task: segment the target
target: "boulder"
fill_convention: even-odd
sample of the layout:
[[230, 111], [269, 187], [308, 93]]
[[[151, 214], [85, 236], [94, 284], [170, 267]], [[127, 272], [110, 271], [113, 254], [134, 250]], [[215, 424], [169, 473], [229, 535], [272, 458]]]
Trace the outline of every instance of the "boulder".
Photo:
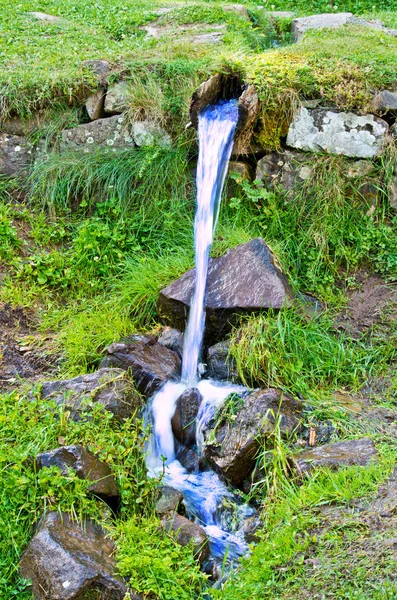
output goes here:
[[[266, 309], [279, 309], [289, 304], [293, 297], [291, 288], [285, 276], [278, 267], [271, 251], [261, 238], [257, 238], [231, 249], [222, 257], [210, 260], [205, 303], [206, 313], [206, 342], [214, 343], [223, 339], [225, 335], [237, 321], [240, 314], [257, 312]], [[195, 284], [195, 269], [192, 269], [160, 292], [157, 308], [160, 318], [165, 322], [179, 329], [184, 329]]]
[[358, 465], [363, 466], [369, 464], [377, 455], [377, 451], [371, 439], [366, 438], [356, 440], [352, 440], [327, 444], [302, 451], [294, 457], [294, 463], [296, 470], [300, 473], [310, 472], [316, 468], [325, 467], [333, 469], [337, 469], [343, 466], [349, 466]]
[[70, 129], [61, 132], [60, 150], [81, 150], [87, 153], [94, 152], [99, 148], [103, 148], [109, 151], [113, 151], [127, 149], [134, 146], [134, 142], [124, 116], [121, 115], [108, 118], [98, 119], [89, 123], [80, 125]]
[[192, 545], [193, 547], [194, 554], [201, 564], [208, 558], [210, 550], [207, 536], [204, 529], [200, 525], [193, 523], [186, 518], [178, 514], [174, 514], [171, 518], [162, 520], [161, 523], [165, 530], [169, 533], [173, 534], [178, 543], [183, 546]]
[[183, 352], [183, 333], [179, 330], [168, 327], [165, 327], [158, 338], [158, 343], [174, 351], [181, 359]]
[[27, 168], [33, 160], [33, 145], [23, 136], [12, 135], [5, 133], [0, 133], [0, 175], [15, 175], [22, 174]]
[[279, 188], [286, 194], [288, 198], [293, 198], [295, 194], [312, 173], [312, 162], [311, 158], [304, 154], [297, 152], [286, 150], [282, 152], [273, 152], [258, 161], [256, 174], [256, 178], [262, 181], [268, 189], [273, 190]]
[[58, 467], [63, 475], [67, 476], [69, 469], [75, 471], [77, 476], [81, 479], [87, 480], [92, 482], [88, 489], [92, 493], [104, 499], [115, 501], [119, 497], [119, 493], [116, 480], [112, 473], [108, 464], [101, 461], [87, 448], [83, 446], [76, 445], [60, 447], [50, 451], [38, 454], [35, 461], [37, 471], [47, 467]]
[[181, 492], [169, 486], [162, 486], [160, 489], [160, 496], [156, 503], [155, 510], [157, 514], [161, 516], [170, 513], [176, 513], [180, 507], [183, 500], [183, 496]]
[[235, 360], [229, 355], [230, 347], [230, 341], [222, 341], [208, 348], [207, 361], [207, 371], [206, 375], [210, 378], [220, 380], [235, 381], [238, 377], [238, 372]]
[[[104, 600], [123, 600], [127, 591], [124, 581], [115, 574], [116, 566], [113, 556], [115, 549], [113, 543], [99, 526], [87, 520], [82, 526], [73, 520], [66, 513], [50, 512], [41, 519], [37, 531], [21, 558], [20, 571], [24, 578], [31, 579], [35, 600], [85, 600], [89, 598], [100, 598]], [[133, 594], [133, 598], [139, 598]]]
[[360, 158], [371, 158], [380, 155], [386, 140], [386, 135], [388, 131], [388, 123], [370, 114], [360, 115], [350, 112], [339, 112], [321, 108], [309, 109], [302, 107], [295, 117], [289, 129], [287, 137], [287, 145], [296, 149], [313, 152], [323, 152]]
[[202, 401], [202, 397], [198, 389], [192, 388], [184, 391], [181, 396], [177, 399], [176, 404], [175, 412], [172, 418], [172, 429], [174, 436], [183, 446], [191, 448], [195, 446], [196, 442], [196, 420], [200, 405]]
[[128, 82], [124, 81], [121, 81], [112, 85], [108, 88], [105, 100], [104, 109], [106, 114], [111, 115], [115, 115], [120, 114], [129, 109], [128, 99], [130, 90], [130, 86]]
[[[280, 432], [284, 437], [299, 427], [302, 408], [301, 402], [277, 389], [270, 388], [265, 390], [258, 390], [245, 397], [243, 406], [237, 414], [232, 424], [224, 423], [211, 432], [211, 438], [215, 437], [215, 442], [205, 443], [203, 450], [204, 455], [211, 467], [232, 484], [237, 486], [241, 485], [254, 466], [257, 453], [265, 439], [270, 437], [274, 433], [276, 420], [279, 420]], [[209, 430], [204, 432], [205, 440], [209, 440]]]
[[71, 420], [79, 420], [83, 414], [90, 411], [95, 403], [99, 403], [107, 410], [113, 413], [115, 418], [120, 421], [134, 416], [141, 406], [141, 400], [124, 370], [120, 369], [103, 368], [93, 373], [79, 376], [72, 379], [46, 382], [42, 384], [41, 398], [49, 400], [55, 400], [56, 404], [68, 408]]
[[147, 120], [143, 121], [136, 121], [131, 124], [131, 135], [136, 145], [140, 147], [154, 145], [155, 143], [161, 146], [169, 146], [171, 143], [171, 139], [168, 133], [166, 132], [155, 123]]
[[104, 117], [104, 103], [106, 91], [106, 87], [100, 86], [96, 92], [88, 97], [86, 101], [85, 105], [88, 115], [92, 121], [99, 119]]
[[386, 90], [380, 92], [374, 97], [373, 102], [372, 108], [376, 113], [397, 112], [397, 92], [393, 92]]
[[171, 379], [177, 378], [180, 372], [181, 362], [180, 357], [174, 352], [168, 348], [160, 344], [153, 338], [147, 338], [143, 340], [138, 340], [131, 339], [126, 343], [114, 343], [109, 346], [107, 350], [107, 355], [101, 363], [101, 367], [116, 367], [130, 371], [135, 381], [137, 389], [143, 394], [148, 397], [152, 396], [165, 382]]

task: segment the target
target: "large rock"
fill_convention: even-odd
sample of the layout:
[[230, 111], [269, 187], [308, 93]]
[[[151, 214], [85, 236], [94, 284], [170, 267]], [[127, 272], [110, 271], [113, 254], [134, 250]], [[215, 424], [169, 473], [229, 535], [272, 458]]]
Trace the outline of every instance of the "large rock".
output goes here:
[[230, 349], [230, 341], [222, 341], [208, 348], [207, 359], [207, 370], [206, 375], [211, 379], [233, 381], [238, 378], [238, 372], [235, 360], [229, 355]]
[[371, 439], [367, 438], [327, 444], [305, 450], [295, 456], [294, 460], [295, 468], [299, 473], [310, 472], [316, 468], [325, 467], [333, 469], [337, 469], [343, 466], [349, 466], [358, 465], [363, 466], [369, 464], [377, 455], [377, 451]]
[[[56, 512], [49, 512], [40, 522], [36, 533], [22, 556], [20, 570], [23, 577], [32, 580], [33, 591], [35, 600], [87, 600], [92, 598], [104, 600], [123, 600], [128, 589], [122, 579], [115, 574], [114, 545], [99, 526], [87, 520], [82, 526], [71, 520], [67, 514]], [[134, 593], [133, 598], [138, 598]]]
[[[230, 250], [223, 256], [210, 261], [207, 283], [207, 290], [205, 302], [206, 312], [206, 339], [213, 342], [220, 341], [242, 313], [251, 313], [271, 308], [278, 309], [289, 304], [293, 296], [291, 288], [286, 278], [276, 264], [274, 256], [264, 241], [259, 237]], [[184, 329], [195, 284], [195, 269], [192, 269], [160, 292], [158, 303], [158, 313], [165, 322], [179, 329]]]
[[116, 419], [120, 421], [134, 416], [137, 412], [141, 405], [141, 399], [134, 389], [131, 381], [123, 369], [102, 368], [94, 373], [80, 376], [67, 380], [44, 382], [40, 393], [42, 398], [55, 400], [56, 404], [66, 406], [70, 411], [70, 419], [79, 420], [83, 414], [91, 410], [95, 403], [99, 403], [107, 410], [113, 413]]
[[397, 93], [386, 90], [384, 90], [375, 95], [373, 102], [373, 110], [378, 113], [395, 112], [397, 111]]
[[174, 514], [168, 519], [163, 519], [161, 523], [166, 531], [173, 534], [177, 542], [182, 546], [193, 545], [193, 550], [196, 557], [201, 564], [208, 558], [210, 550], [207, 536], [204, 530], [200, 525], [193, 523], [186, 518], [178, 514]]
[[106, 96], [105, 100], [104, 109], [106, 114], [112, 115], [120, 114], [129, 109], [128, 100], [130, 90], [130, 86], [128, 82], [124, 81], [121, 81], [109, 87]]
[[100, 86], [96, 92], [88, 97], [86, 101], [85, 105], [88, 115], [92, 121], [99, 119], [105, 116], [104, 113], [104, 102], [105, 98], [106, 90], [103, 86]]
[[292, 198], [302, 185], [312, 174], [312, 166], [311, 157], [299, 152], [285, 150], [282, 152], [273, 152], [258, 161], [256, 174], [256, 178], [261, 180], [265, 184], [267, 188], [273, 190], [279, 188], [286, 194], [288, 198]]
[[92, 72], [96, 77], [101, 85], [103, 85], [107, 82], [107, 78], [111, 71], [111, 66], [109, 62], [105, 60], [99, 59], [90, 59], [82, 62], [82, 67]]
[[23, 173], [33, 160], [33, 146], [25, 137], [21, 136], [12, 135], [5, 133], [0, 133], [0, 175], [15, 175]]
[[158, 343], [174, 351], [181, 359], [183, 352], [183, 333], [179, 330], [168, 327], [164, 327], [158, 339]]
[[113, 151], [130, 148], [135, 145], [124, 115], [107, 118], [98, 119], [89, 123], [78, 126], [61, 132], [60, 150], [81, 150], [87, 153], [94, 152], [99, 148], [103, 148], [109, 151]]
[[309, 109], [302, 107], [295, 117], [289, 129], [287, 137], [287, 145], [296, 149], [314, 152], [323, 152], [360, 158], [371, 158], [379, 155], [382, 151], [385, 143], [389, 125], [384, 121], [370, 114], [360, 115], [350, 112], [337, 112], [321, 108]]
[[180, 374], [181, 361], [179, 356], [174, 352], [168, 348], [158, 343], [155, 338], [138, 336], [131, 336], [126, 343], [114, 343], [109, 346], [107, 350], [107, 356], [102, 360], [101, 367], [118, 367], [130, 371], [136, 383], [137, 389], [143, 394], [149, 397], [155, 393], [166, 381], [176, 378]]
[[175, 514], [181, 506], [183, 501], [183, 496], [181, 492], [169, 486], [162, 486], [160, 489], [160, 495], [156, 503], [155, 508], [156, 513], [160, 516], [170, 514]]
[[[257, 453], [263, 441], [274, 433], [276, 420], [278, 420], [281, 435], [286, 435], [297, 429], [300, 424], [302, 406], [299, 401], [277, 389], [269, 388], [270, 389], [256, 391], [247, 396], [232, 425], [226, 422], [220, 424], [211, 435], [215, 433], [215, 442], [205, 443], [203, 453], [208, 462], [217, 472], [234, 485], [241, 485], [254, 466]], [[205, 434], [205, 440], [209, 438], [208, 430]]]
[[177, 399], [175, 412], [172, 418], [172, 429], [175, 437], [183, 446], [193, 448], [196, 443], [196, 420], [200, 405], [202, 401], [202, 397], [198, 389], [192, 388], [184, 391], [181, 396]]
[[67, 476], [69, 469], [75, 471], [77, 476], [81, 479], [87, 480], [92, 482], [88, 489], [92, 493], [106, 500], [115, 501], [119, 496], [116, 480], [108, 464], [101, 461], [87, 448], [83, 446], [76, 445], [60, 447], [50, 451], [38, 454], [35, 460], [37, 472], [46, 467], [58, 467], [63, 475]]

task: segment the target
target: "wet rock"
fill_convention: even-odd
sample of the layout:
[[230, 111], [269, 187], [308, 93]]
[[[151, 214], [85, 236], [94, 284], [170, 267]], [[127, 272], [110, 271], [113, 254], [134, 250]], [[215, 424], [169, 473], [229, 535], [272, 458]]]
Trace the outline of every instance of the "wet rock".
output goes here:
[[161, 387], [163, 383], [178, 376], [180, 371], [181, 361], [178, 355], [168, 348], [160, 344], [153, 337], [146, 340], [142, 340], [131, 341], [127, 343], [114, 343], [109, 346], [107, 350], [107, 355], [101, 363], [101, 367], [116, 367], [130, 371], [135, 381], [137, 389], [143, 394], [149, 397]]
[[40, 21], [51, 23], [57, 23], [62, 20], [60, 17], [48, 14], [41, 12], [28, 12], [30, 13], [26, 13], [31, 16]]
[[97, 59], [89, 59], [91, 60], [86, 60], [82, 62], [82, 67], [88, 69], [97, 76], [98, 80], [101, 85], [104, 85], [111, 70], [111, 66], [109, 62], [105, 60]]
[[201, 564], [209, 557], [209, 546], [207, 536], [204, 530], [201, 526], [191, 522], [186, 518], [176, 513], [172, 518], [161, 520], [162, 525], [167, 532], [173, 534], [177, 542], [182, 546], [193, 545], [195, 555]]
[[379, 113], [393, 112], [397, 111], [397, 93], [391, 91], [385, 90], [380, 92], [374, 97], [372, 109], [376, 112]]
[[290, 198], [293, 198], [295, 194], [306, 180], [311, 176], [313, 164], [311, 158], [304, 154], [287, 150], [283, 152], [273, 152], [258, 161], [256, 174], [256, 178], [262, 181], [269, 190], [280, 189]]
[[177, 329], [173, 329], [169, 327], [165, 327], [162, 331], [158, 339], [158, 343], [174, 351], [181, 359], [183, 352], [183, 333]]
[[238, 111], [239, 115], [233, 148], [233, 156], [246, 155], [251, 152], [253, 133], [254, 135], [254, 127], [259, 115], [260, 105], [258, 96], [254, 85], [250, 85], [244, 89], [238, 100]]
[[136, 121], [131, 124], [131, 135], [136, 145], [140, 147], [153, 145], [156, 143], [161, 146], [169, 146], [171, 143], [171, 139], [168, 133], [166, 132], [155, 123], [147, 120], [143, 121]]
[[183, 499], [183, 495], [177, 490], [169, 486], [162, 486], [160, 489], [160, 496], [156, 503], [155, 510], [158, 515], [164, 515], [168, 513], [176, 513], [180, 507], [182, 503]]
[[126, 149], [134, 146], [134, 142], [132, 138], [130, 130], [128, 129], [126, 119], [121, 115], [102, 119], [98, 119], [89, 123], [77, 126], [71, 129], [62, 131], [61, 135], [60, 150], [81, 150], [87, 153], [94, 152], [99, 148], [103, 148], [109, 151], [115, 151], [119, 149]]
[[190, 473], [195, 473], [199, 472], [203, 464], [202, 460], [197, 451], [191, 448], [187, 448], [176, 442], [176, 458], [186, 470]]
[[[241, 485], [254, 466], [256, 455], [265, 438], [270, 436], [274, 433], [276, 419], [279, 420], [280, 434], [286, 435], [297, 429], [300, 424], [300, 418], [302, 407], [300, 402], [278, 390], [273, 388], [252, 392], [244, 399], [244, 403], [232, 424], [214, 431], [216, 442], [212, 443], [206, 443], [203, 450], [205, 457], [212, 468], [234, 485]], [[204, 435], [208, 441], [208, 431]]]
[[10, 135], [6, 133], [0, 133], [0, 175], [21, 175], [28, 167], [33, 159], [33, 145], [23, 136]]
[[235, 381], [238, 377], [238, 372], [235, 360], [229, 355], [230, 347], [230, 341], [222, 341], [212, 346], [208, 349], [207, 360], [207, 377], [218, 380]]
[[66, 406], [70, 411], [70, 419], [79, 420], [83, 414], [89, 412], [95, 403], [99, 403], [107, 410], [113, 413], [116, 419], [120, 421], [134, 416], [137, 412], [141, 405], [141, 399], [134, 389], [131, 381], [123, 369], [102, 368], [92, 374], [82, 375], [68, 380], [44, 382], [41, 391], [41, 398], [55, 400], [56, 404]]
[[104, 115], [104, 103], [106, 91], [104, 87], [100, 86], [96, 93], [92, 94], [87, 100], [85, 104], [86, 109], [89, 116], [92, 121], [102, 118]]
[[323, 152], [360, 158], [371, 158], [377, 156], [381, 153], [386, 140], [386, 135], [388, 131], [388, 123], [370, 114], [360, 115], [350, 112], [338, 112], [320, 108], [308, 109], [302, 107], [295, 117], [289, 129], [287, 139], [287, 145], [296, 149], [314, 152]]
[[130, 91], [130, 86], [128, 82], [124, 81], [119, 82], [109, 87], [106, 95], [104, 107], [105, 113], [109, 115], [115, 115], [120, 114], [124, 112], [129, 109], [128, 99]]
[[[214, 343], [224, 339], [225, 335], [238, 320], [239, 314], [256, 312], [270, 308], [279, 309], [289, 304], [293, 296], [291, 288], [285, 276], [278, 267], [270, 250], [261, 238], [256, 238], [247, 243], [229, 250], [224, 256], [210, 261], [205, 304], [206, 312], [206, 342]], [[179, 329], [184, 329], [187, 318], [195, 281], [195, 269], [192, 269], [160, 292], [157, 306], [159, 315], [163, 321]]]
[[89, 598], [100, 598], [104, 600], [123, 600], [127, 590], [124, 581], [115, 574], [114, 545], [101, 528], [88, 520], [81, 526], [64, 513], [50, 512], [41, 519], [36, 533], [22, 556], [20, 570], [23, 577], [32, 580], [33, 592], [36, 600], [85, 600]]
[[200, 405], [202, 401], [202, 397], [198, 389], [192, 388], [184, 391], [176, 402], [176, 407], [174, 415], [172, 418], [172, 428], [175, 438], [184, 446], [192, 448], [196, 443], [196, 420]]
[[256, 514], [252, 516], [247, 518], [244, 522], [242, 528], [243, 534], [244, 532], [244, 537], [247, 543], [255, 543], [259, 542], [260, 538], [258, 536], [258, 532], [263, 525], [260, 519]]
[[362, 439], [333, 443], [322, 446], [315, 447], [304, 451], [295, 456], [294, 463], [296, 470], [300, 473], [309, 472], [320, 467], [325, 467], [333, 469], [337, 469], [342, 466], [346, 466], [359, 465], [363, 466], [369, 464], [377, 455], [376, 449], [372, 441], [367, 437]]
[[37, 471], [47, 467], [58, 467], [63, 475], [67, 476], [69, 469], [73, 470], [79, 478], [93, 482], [88, 488], [90, 492], [104, 499], [115, 500], [119, 497], [119, 493], [115, 477], [114, 477], [108, 464], [101, 461], [87, 448], [83, 446], [75, 445], [77, 446], [65, 446], [46, 452], [38, 454], [35, 461]]

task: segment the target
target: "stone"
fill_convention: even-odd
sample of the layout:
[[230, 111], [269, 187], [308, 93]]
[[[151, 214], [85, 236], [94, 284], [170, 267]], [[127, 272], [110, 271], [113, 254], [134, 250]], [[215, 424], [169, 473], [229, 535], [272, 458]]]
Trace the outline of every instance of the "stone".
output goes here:
[[100, 598], [104, 600], [123, 600], [127, 591], [124, 581], [115, 574], [116, 568], [113, 556], [115, 551], [114, 544], [100, 527], [88, 520], [82, 526], [73, 520], [66, 513], [49, 512], [41, 520], [34, 536], [21, 558], [20, 571], [23, 577], [31, 580], [35, 600], [85, 600], [89, 598]]
[[356, 24], [358, 20], [352, 13], [346, 12], [344, 13], [327, 13], [314, 15], [306, 17], [295, 18], [292, 22], [292, 35], [293, 41], [298, 41], [307, 31], [321, 29], [325, 28], [329, 29], [333, 29], [341, 27], [345, 25]]
[[87, 153], [94, 152], [99, 148], [104, 148], [110, 152], [134, 147], [134, 143], [129, 129], [127, 125], [127, 121], [123, 115], [115, 116], [114, 117], [99, 119], [61, 132], [60, 150], [80, 150]]
[[93, 121], [104, 117], [104, 105], [106, 90], [104, 87], [100, 86], [96, 93], [90, 95], [86, 101], [85, 106], [88, 114], [92, 122]]
[[209, 432], [205, 432], [205, 444], [203, 450], [205, 457], [212, 468], [233, 485], [237, 486], [241, 485], [254, 466], [257, 453], [263, 441], [274, 433], [276, 419], [279, 419], [280, 432], [284, 437], [299, 428], [302, 408], [301, 402], [277, 389], [270, 388], [263, 390], [258, 390], [245, 397], [243, 405], [232, 424], [225, 423], [223, 427], [218, 427], [214, 433], [216, 441], [208, 444]]
[[222, 341], [208, 348], [207, 361], [207, 370], [206, 374], [208, 378], [219, 380], [234, 381], [238, 378], [238, 372], [235, 360], [229, 355], [230, 347], [230, 341]]
[[200, 405], [202, 401], [202, 397], [198, 389], [194, 388], [191, 388], [184, 391], [181, 396], [177, 399], [176, 404], [175, 412], [172, 418], [172, 429], [174, 436], [183, 446], [193, 448], [196, 443], [196, 420]]
[[258, 161], [256, 174], [256, 178], [262, 181], [268, 189], [272, 190], [279, 189], [285, 193], [288, 198], [292, 199], [297, 191], [301, 188], [302, 184], [312, 175], [312, 160], [310, 156], [297, 152], [286, 150], [282, 152], [272, 152]]
[[181, 358], [183, 353], [183, 333], [179, 330], [168, 327], [164, 327], [158, 339], [158, 343], [172, 350]]
[[107, 500], [114, 501], [118, 499], [119, 493], [116, 480], [108, 464], [101, 461], [87, 448], [79, 445], [73, 446], [63, 446], [50, 451], [41, 453], [36, 456], [35, 462], [37, 471], [47, 467], [58, 467], [63, 475], [67, 476], [69, 469], [75, 471], [77, 476], [81, 479], [87, 480], [92, 482], [88, 489], [93, 494]]
[[176, 442], [176, 458], [186, 470], [190, 473], [196, 473], [203, 469], [203, 462], [200, 456], [196, 450], [197, 449], [187, 448]]
[[111, 115], [115, 115], [120, 114], [129, 109], [128, 99], [130, 91], [130, 84], [126, 81], [121, 81], [114, 84], [108, 88], [105, 100], [104, 109], [106, 114]]
[[107, 82], [107, 78], [111, 71], [111, 66], [109, 62], [105, 60], [97, 59], [89, 59], [91, 60], [86, 60], [82, 62], [82, 67], [89, 70], [94, 74], [95, 74], [100, 84], [103, 85]]
[[151, 396], [168, 380], [177, 378], [180, 372], [181, 362], [180, 357], [174, 352], [168, 348], [160, 344], [154, 339], [150, 339], [142, 341], [138, 340], [136, 341], [132, 340], [127, 343], [114, 343], [109, 346], [107, 350], [107, 355], [101, 363], [101, 367], [116, 367], [127, 370], [132, 374], [137, 388], [141, 393], [147, 397]]
[[295, 117], [289, 129], [287, 137], [287, 145], [296, 149], [313, 152], [324, 152], [358, 158], [372, 158], [381, 154], [384, 145], [386, 141], [386, 135], [388, 131], [388, 123], [370, 114], [360, 115], [350, 112], [339, 112], [321, 108], [309, 109], [302, 107]]
[[246, 6], [241, 4], [228, 4], [222, 6], [222, 9], [227, 12], [233, 12], [247, 20], [249, 20], [249, 16], [248, 11]]
[[239, 176], [239, 178], [249, 180], [250, 178], [250, 169], [248, 164], [243, 162], [235, 161], [229, 161], [228, 169], [228, 173], [231, 174], [235, 174]]
[[174, 514], [171, 518], [162, 520], [161, 523], [167, 533], [173, 534], [178, 543], [183, 546], [193, 545], [194, 554], [201, 564], [208, 558], [210, 550], [207, 536], [204, 529], [200, 525], [193, 523], [186, 518], [178, 514]]
[[222, 99], [234, 98], [238, 98], [243, 91], [243, 86], [241, 80], [236, 76], [232, 76], [220, 73], [217, 73], [199, 85], [192, 95], [190, 106], [190, 119], [193, 127], [198, 128], [198, 114], [203, 108], [209, 104], [213, 104]]
[[397, 92], [387, 91], [389, 90], [385, 90], [378, 93], [373, 99], [372, 108], [374, 112], [379, 113], [393, 112], [397, 111]]
[[41, 12], [29, 12], [27, 14], [41, 21], [51, 23], [56, 23], [62, 20], [60, 17], [53, 15], [48, 14]]
[[6, 133], [13, 136], [25, 136], [31, 133], [40, 126], [41, 123], [39, 115], [35, 115], [27, 119], [22, 119], [19, 117], [10, 117], [4, 121], [1, 121], [0, 126], [0, 130], [2, 133]]
[[136, 121], [131, 124], [131, 135], [136, 145], [140, 147], [153, 145], [156, 143], [161, 146], [169, 146], [171, 143], [171, 139], [168, 133], [166, 132], [155, 123], [147, 120], [143, 121]]
[[34, 156], [33, 146], [25, 137], [0, 133], [0, 175], [20, 175], [24, 173], [32, 161]]
[[254, 133], [255, 125], [258, 119], [260, 106], [259, 99], [255, 87], [252, 85], [248, 85], [243, 91], [238, 100], [238, 112], [239, 116], [236, 131], [232, 154], [234, 156], [239, 156], [251, 154], [255, 151], [254, 150], [252, 141]]
[[107, 410], [113, 413], [118, 422], [133, 417], [141, 406], [141, 399], [134, 389], [131, 381], [123, 369], [102, 368], [92, 374], [81, 375], [69, 380], [52, 381], [43, 383], [41, 390], [41, 399], [54, 400], [58, 406], [65, 406], [70, 412], [70, 419], [75, 420], [80, 420], [84, 414], [90, 411], [95, 403], [99, 403]]
[[395, 175], [394, 175], [389, 188], [389, 203], [392, 210], [396, 215], [397, 213], [397, 176]]
[[[281, 272], [271, 251], [261, 238], [257, 238], [231, 249], [222, 257], [210, 260], [207, 283], [207, 290], [205, 302], [206, 314], [206, 342], [215, 343], [224, 339], [225, 335], [238, 320], [239, 315], [257, 312], [271, 308], [278, 309], [290, 304], [293, 294], [285, 275]], [[192, 269], [160, 292], [157, 307], [160, 318], [170, 325], [182, 330], [185, 326], [195, 282], [195, 269]]]
[[337, 469], [343, 466], [349, 466], [358, 465], [363, 466], [367, 465], [374, 460], [377, 455], [377, 451], [371, 439], [366, 438], [351, 440], [323, 445], [305, 450], [296, 455], [293, 460], [295, 468], [299, 473], [310, 472], [317, 468], [326, 468]]
[[181, 492], [169, 486], [162, 486], [160, 489], [160, 496], [156, 503], [155, 508], [156, 513], [161, 516], [170, 513], [176, 513], [180, 507], [183, 500], [183, 496]]
[[212, 28], [214, 31], [206, 33], [199, 33], [191, 37], [189, 41], [194, 44], [204, 44], [215, 45], [221, 43], [223, 40], [224, 33], [226, 32], [226, 25], [213, 25]]

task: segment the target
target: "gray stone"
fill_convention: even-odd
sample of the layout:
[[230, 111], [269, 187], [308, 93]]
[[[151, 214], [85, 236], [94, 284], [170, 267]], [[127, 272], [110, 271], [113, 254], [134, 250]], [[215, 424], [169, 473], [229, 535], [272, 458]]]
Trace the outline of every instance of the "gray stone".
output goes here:
[[95, 403], [99, 403], [107, 410], [113, 413], [116, 419], [120, 421], [135, 416], [141, 405], [141, 399], [134, 389], [131, 381], [123, 369], [103, 368], [91, 374], [81, 375], [72, 379], [42, 383], [41, 398], [55, 401], [57, 405], [67, 407], [70, 411], [70, 419], [79, 420], [83, 415], [91, 410]]
[[81, 479], [87, 480], [92, 482], [88, 489], [92, 493], [104, 499], [114, 501], [119, 497], [119, 493], [115, 477], [114, 477], [108, 464], [101, 461], [87, 448], [83, 446], [75, 445], [77, 446], [63, 446], [50, 451], [41, 453], [36, 456], [35, 462], [37, 471], [47, 467], [58, 467], [63, 475], [67, 476], [69, 469], [75, 471], [77, 476]]
[[356, 25], [373, 29], [395, 36], [397, 35], [397, 30], [392, 29], [385, 27], [381, 21], [377, 20], [365, 20], [357, 17], [348, 12], [345, 13], [328, 13], [318, 14], [306, 17], [295, 18], [292, 22], [292, 37], [294, 42], [300, 40], [305, 33], [310, 30], [326, 29], [333, 29], [345, 26], [346, 25]]
[[207, 361], [207, 376], [213, 379], [220, 380], [235, 381], [238, 377], [238, 372], [235, 360], [229, 355], [230, 345], [230, 341], [222, 341], [208, 348]]
[[171, 139], [168, 133], [166, 132], [155, 123], [147, 120], [143, 121], [136, 121], [131, 124], [131, 134], [134, 141], [137, 146], [148, 146], [156, 144], [163, 146], [169, 146], [171, 143]]
[[203, 449], [204, 455], [211, 467], [223, 477], [234, 485], [241, 485], [254, 466], [257, 453], [263, 441], [274, 433], [276, 419], [278, 419], [281, 434], [285, 436], [298, 428], [300, 421], [302, 406], [299, 401], [277, 389], [271, 388], [264, 390], [259, 390], [247, 396], [232, 425], [226, 422], [219, 425], [210, 437], [212, 438], [214, 433], [216, 442], [208, 443], [209, 431], [205, 432], [205, 438], [206, 442]]
[[[24, 578], [31, 579], [35, 600], [84, 600], [88, 598], [100, 598], [104, 600], [123, 600], [127, 591], [124, 581], [115, 574], [116, 566], [113, 558], [115, 550], [114, 544], [99, 526], [87, 520], [82, 526], [74, 521], [65, 513], [49, 512], [41, 519], [36, 533], [21, 558], [20, 571]], [[133, 593], [132, 598], [139, 598]]]
[[380, 113], [393, 112], [397, 111], [397, 92], [393, 92], [385, 90], [378, 93], [374, 98], [372, 107], [375, 112]]
[[337, 469], [343, 466], [366, 465], [373, 461], [377, 455], [377, 451], [371, 439], [367, 438], [359, 439], [327, 444], [302, 451], [294, 457], [294, 463], [296, 470], [300, 473], [310, 472], [316, 468], [326, 468]]
[[172, 418], [172, 429], [174, 436], [183, 446], [193, 448], [196, 443], [196, 420], [200, 405], [202, 401], [202, 397], [197, 388], [192, 388], [184, 391], [181, 396], [177, 399], [175, 412]]
[[[233, 324], [237, 323], [240, 314], [257, 312], [266, 309], [279, 309], [289, 304], [293, 294], [287, 279], [278, 267], [270, 250], [261, 238], [256, 238], [247, 243], [229, 250], [224, 256], [210, 261], [205, 302], [206, 314], [206, 331], [207, 341], [214, 343], [223, 339]], [[160, 292], [158, 303], [158, 313], [164, 321], [179, 329], [184, 329], [195, 283], [195, 269], [192, 269]]]
[[51, 23], [56, 23], [62, 20], [60, 17], [48, 14], [41, 12], [29, 12], [27, 14], [41, 21]]
[[86, 60], [82, 62], [82, 67], [88, 69], [94, 74], [95, 74], [100, 84], [103, 85], [106, 83], [107, 78], [111, 71], [111, 66], [109, 62], [105, 60], [97, 59], [89, 59], [91, 60]]
[[115, 84], [114, 84], [108, 88], [105, 100], [105, 104], [104, 107], [105, 113], [111, 115], [120, 114], [129, 109], [128, 99], [130, 91], [130, 84], [126, 81], [121, 81]]
[[256, 178], [262, 181], [268, 189], [272, 190], [277, 189], [281, 189], [289, 198], [293, 198], [295, 194], [312, 173], [312, 166], [313, 162], [310, 156], [301, 153], [286, 150], [282, 152], [273, 152], [258, 161], [256, 174]]
[[193, 523], [186, 518], [178, 514], [174, 514], [170, 519], [164, 519], [161, 521], [162, 525], [167, 532], [173, 534], [177, 542], [182, 546], [193, 545], [194, 554], [201, 564], [208, 558], [210, 550], [209, 549], [208, 539], [204, 529], [199, 525]]
[[164, 327], [158, 339], [158, 343], [174, 351], [181, 359], [183, 352], [183, 333], [179, 330], [168, 327]]
[[134, 142], [128, 128], [126, 118], [121, 115], [114, 117], [99, 119], [86, 124], [80, 125], [71, 129], [62, 131], [61, 135], [60, 150], [80, 150], [87, 153], [94, 152], [99, 148], [104, 148], [110, 152], [130, 148], [134, 146]]
[[106, 90], [104, 87], [100, 86], [96, 93], [92, 94], [87, 100], [85, 104], [86, 109], [89, 116], [92, 121], [102, 118], [104, 115], [104, 105]]
[[314, 152], [325, 152], [359, 158], [371, 158], [377, 156], [381, 153], [386, 140], [386, 135], [388, 131], [388, 123], [372, 115], [360, 115], [350, 112], [338, 112], [320, 108], [314, 109], [301, 108], [295, 117], [289, 129], [287, 140], [287, 145], [296, 149]]
[[19, 175], [24, 173], [34, 158], [34, 151], [33, 146], [25, 137], [0, 133], [0, 175]]
[[146, 340], [132, 340], [127, 343], [114, 343], [109, 346], [107, 350], [107, 355], [101, 363], [101, 367], [117, 367], [130, 371], [136, 384], [137, 389], [143, 394], [148, 397], [152, 395], [167, 381], [171, 379], [177, 378], [180, 372], [181, 361], [179, 356], [174, 352], [168, 348], [160, 344], [155, 339], [149, 338]]
[[181, 492], [169, 486], [162, 486], [160, 489], [160, 496], [156, 503], [155, 510], [157, 514], [161, 516], [170, 513], [176, 513], [181, 505], [183, 500], [183, 496]]

